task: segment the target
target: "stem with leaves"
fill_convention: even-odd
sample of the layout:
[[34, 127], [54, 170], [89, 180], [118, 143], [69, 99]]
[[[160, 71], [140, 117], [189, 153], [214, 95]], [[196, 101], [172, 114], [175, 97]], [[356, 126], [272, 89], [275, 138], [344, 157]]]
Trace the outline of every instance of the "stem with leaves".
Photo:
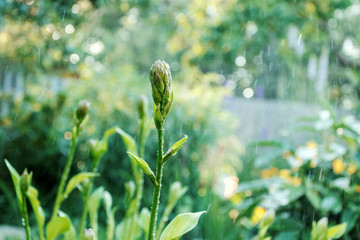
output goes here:
[[27, 206], [27, 202], [26, 195], [24, 192], [22, 196], [23, 197], [22, 204], [23, 202], [22, 213], [22, 224], [24, 225], [26, 234], [26, 238], [27, 240], [31, 240], [31, 234], [29, 220]]
[[88, 112], [89, 106], [90, 108], [90, 103], [86, 101], [80, 101], [79, 105], [74, 114], [74, 119], [75, 123], [72, 132], [72, 134], [70, 150], [64, 170], [62, 174], [58, 190], [56, 197], [55, 203], [52, 214], [51, 219], [54, 219], [56, 216], [64, 199], [64, 196], [63, 196], [65, 184], [68, 178], [71, 166], [73, 161], [76, 145], [77, 140], [80, 130], [81, 124], [84, 120]]
[[157, 214], [160, 200], [160, 196], [162, 184], [163, 166], [162, 158], [163, 152], [163, 139], [164, 131], [163, 127], [158, 130], [158, 155], [157, 160], [156, 177], [156, 181], [159, 185], [155, 186], [153, 197], [153, 201], [151, 211], [150, 223], [149, 228], [149, 234], [148, 239], [151, 240], [155, 239], [156, 232], [156, 228]]

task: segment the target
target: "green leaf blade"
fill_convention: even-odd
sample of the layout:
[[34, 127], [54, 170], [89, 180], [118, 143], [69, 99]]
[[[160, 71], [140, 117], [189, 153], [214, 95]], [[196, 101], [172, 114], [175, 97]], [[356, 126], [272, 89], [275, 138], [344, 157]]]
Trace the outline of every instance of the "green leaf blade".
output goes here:
[[185, 135], [184, 138], [183, 138], [177, 142], [167, 151], [163, 157], [163, 163], [164, 163], [170, 158], [176, 154], [185, 143], [187, 141], [188, 137], [189, 136]]
[[70, 230], [71, 226], [71, 222], [69, 218], [64, 214], [59, 214], [62, 216], [57, 216], [52, 219], [48, 224], [46, 228], [46, 232], [47, 240], [53, 240], [58, 236], [61, 234], [65, 233]]
[[326, 232], [326, 238], [329, 239], [338, 239], [344, 235], [347, 225], [347, 223], [343, 223], [330, 227]]
[[200, 217], [206, 211], [201, 211], [203, 212], [190, 213], [186, 213], [180, 214], [173, 219], [167, 226], [161, 235], [160, 240], [174, 240], [178, 239], [185, 234], [191, 230], [196, 227], [197, 224]]
[[155, 186], [158, 184], [156, 181], [154, 172], [151, 169], [147, 163], [141, 158], [137, 156], [136, 156], [130, 152], [127, 152], [130, 158], [140, 166], [143, 171], [151, 180]]
[[37, 189], [32, 186], [30, 186], [27, 192], [27, 196], [34, 211], [38, 226], [39, 231], [40, 239], [45, 239], [44, 235], [44, 231], [45, 215], [43, 208], [41, 206], [40, 202], [38, 198], [38, 193]]
[[83, 182], [87, 179], [93, 177], [99, 176], [99, 174], [95, 173], [87, 172], [83, 172], [85, 173], [80, 173], [72, 177], [69, 181], [66, 187], [65, 191], [63, 195], [64, 198], [67, 198], [69, 194], [73, 191], [76, 186]]

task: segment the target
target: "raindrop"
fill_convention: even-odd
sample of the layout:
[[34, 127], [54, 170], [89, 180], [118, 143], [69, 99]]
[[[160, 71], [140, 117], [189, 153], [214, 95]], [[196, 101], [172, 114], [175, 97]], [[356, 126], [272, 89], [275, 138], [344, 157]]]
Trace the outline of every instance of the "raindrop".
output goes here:
[[297, 44], [299, 45], [301, 40], [302, 34], [300, 33]]
[[8, 69], [8, 65], [7, 65], [5, 70], [4, 73], [5, 74], [6, 73]]
[[64, 9], [63, 14], [62, 21], [64, 21], [65, 15], [65, 14], [66, 13]]
[[23, 218], [21, 218], [21, 225], [24, 226], [25, 226], [25, 219]]
[[320, 169], [319, 179], [321, 182], [322, 173], [322, 169]]
[[45, 89], [44, 89], [37, 99], [37, 101], [39, 101], [45, 92]]
[[40, 63], [40, 59], [41, 55], [40, 49], [38, 49], [38, 63]]
[[14, 121], [15, 122], [18, 116], [18, 111], [15, 115], [13, 122]]

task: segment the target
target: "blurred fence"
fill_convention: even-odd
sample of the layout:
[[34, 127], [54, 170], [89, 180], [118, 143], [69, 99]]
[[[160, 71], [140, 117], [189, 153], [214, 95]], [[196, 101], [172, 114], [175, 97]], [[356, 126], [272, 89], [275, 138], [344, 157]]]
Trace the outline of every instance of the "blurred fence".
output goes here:
[[32, 83], [37, 83], [41, 86], [42, 90], [37, 100], [39, 101], [45, 92], [49, 92], [54, 95], [63, 89], [67, 81], [67, 79], [54, 75], [53, 76], [45, 75], [43, 76], [27, 75], [22, 72], [15, 69], [8, 69], [8, 66], [0, 76], [0, 116], [6, 116], [9, 112], [11, 106], [15, 99], [22, 98], [26, 94], [27, 88], [27, 84]]
[[[281, 100], [253, 99], [237, 98], [229, 98], [224, 101], [225, 107], [232, 113], [235, 115], [235, 121], [239, 121], [237, 134], [239, 139], [246, 143], [258, 140], [267, 140], [276, 139], [291, 140], [298, 144], [303, 143], [302, 142], [309, 133], [299, 132], [292, 132], [292, 130], [299, 122], [299, 118], [306, 116], [311, 117], [316, 116], [325, 108], [320, 105], [296, 102], [292, 102]], [[338, 114], [342, 115], [343, 113], [337, 110]]]

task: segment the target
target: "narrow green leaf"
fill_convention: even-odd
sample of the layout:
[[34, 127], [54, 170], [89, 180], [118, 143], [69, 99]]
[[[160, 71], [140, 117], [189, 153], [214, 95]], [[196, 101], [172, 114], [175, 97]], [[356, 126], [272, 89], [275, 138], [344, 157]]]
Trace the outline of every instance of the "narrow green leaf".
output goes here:
[[99, 187], [92, 193], [88, 201], [88, 207], [90, 222], [92, 228], [95, 234], [96, 236], [98, 232], [98, 210], [100, 206], [100, 202], [103, 196], [104, 189], [103, 187]]
[[66, 187], [66, 189], [63, 195], [64, 198], [67, 198], [68, 196], [76, 186], [83, 182], [87, 179], [93, 177], [99, 176], [99, 174], [95, 173], [87, 172], [83, 172], [85, 173], [80, 173], [72, 177], [69, 181]]
[[47, 240], [52, 240], [54, 239], [61, 234], [62, 234], [70, 230], [71, 226], [71, 222], [69, 218], [65, 214], [61, 213], [57, 216], [50, 220], [51, 221], [47, 224], [46, 231]]
[[121, 129], [117, 127], [115, 129], [117, 134], [118, 133], [121, 136], [127, 150], [127, 151], [136, 153], [136, 143], [134, 139], [131, 136]]
[[320, 209], [321, 201], [321, 200], [317, 192], [310, 190], [308, 190], [305, 195], [306, 195], [307, 198], [312, 205], [315, 209]]
[[143, 230], [144, 230], [145, 236], [148, 236], [148, 234], [150, 222], [151, 213], [150, 212], [147, 208], [143, 208], [140, 213], [140, 224]]
[[[117, 226], [115, 232], [116, 235], [116, 239], [123, 239], [134, 240], [139, 238], [141, 234], [141, 229], [140, 224], [138, 220], [132, 221], [132, 218], [124, 218]], [[128, 231], [131, 227], [132, 231], [130, 232]], [[134, 224], [132, 227], [131, 224]]]
[[5, 159], [5, 163], [11, 175], [12, 180], [14, 185], [15, 193], [16, 191], [17, 200], [19, 208], [20, 209], [22, 209], [22, 195], [20, 187], [20, 176], [19, 174], [13, 166]]
[[163, 163], [165, 163], [168, 159], [176, 154], [180, 148], [184, 145], [188, 138], [188, 137], [186, 134], [185, 137], [180, 140], [173, 145], [165, 154], [163, 157]]
[[341, 237], [342, 237], [345, 232], [347, 224], [348, 223], [343, 223], [330, 227], [326, 232], [326, 238], [329, 239], [337, 239]]
[[64, 234], [64, 240], [76, 240], [77, 238], [76, 230], [73, 224], [71, 222], [70, 229], [70, 230], [65, 233]]
[[37, 189], [32, 186], [29, 186], [29, 188], [26, 194], [30, 202], [36, 217], [37, 222], [38, 226], [40, 239], [43, 240], [45, 239], [44, 234], [44, 230], [45, 214], [43, 209], [40, 204], [40, 202], [38, 199], [38, 193]]
[[106, 220], [107, 226], [107, 240], [113, 240], [115, 227], [115, 223], [114, 212], [112, 209], [112, 199], [111, 195], [108, 191], [104, 191], [103, 194], [103, 201], [106, 212], [107, 218], [107, 222]]
[[167, 226], [161, 235], [160, 240], [174, 240], [178, 239], [185, 234], [194, 228], [197, 224], [200, 217], [206, 211], [201, 211], [203, 212], [190, 213], [186, 213], [180, 214], [173, 219]]
[[156, 187], [159, 184], [156, 182], [155, 175], [151, 169], [150, 168], [148, 164], [141, 158], [137, 156], [136, 156], [130, 152], [127, 152], [131, 159], [137, 163], [141, 168], [146, 175], [147, 175]]

